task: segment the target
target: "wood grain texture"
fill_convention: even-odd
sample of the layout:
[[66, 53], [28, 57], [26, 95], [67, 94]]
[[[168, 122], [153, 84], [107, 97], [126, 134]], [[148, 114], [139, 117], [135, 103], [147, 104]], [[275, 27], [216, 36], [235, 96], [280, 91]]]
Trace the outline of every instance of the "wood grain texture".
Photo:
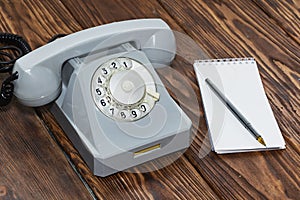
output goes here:
[[[8, 107], [0, 108], [0, 155], [0, 199], [91, 199], [91, 195], [76, 174], [68, 162], [65, 156], [57, 144], [50, 135], [43, 122], [37, 116], [32, 108], [27, 108], [14, 101]], [[53, 13], [49, 14], [51, 7], [46, 9], [43, 5], [33, 1], [0, 1], [0, 32], [10, 32], [21, 35], [25, 38], [29, 40], [31, 46], [35, 48], [45, 43], [51, 36], [51, 26], [46, 21], [51, 17], [55, 18], [56, 14], [59, 10], [52, 10]], [[75, 30], [70, 30], [69, 26], [64, 29], [70, 32]], [[61, 31], [60, 26], [54, 32]], [[8, 76], [3, 74], [1, 80]], [[36, 16], [42, 16], [38, 19]]]
[[300, 1], [298, 0], [284, 1], [265, 1], [255, 0], [254, 2], [273, 20], [278, 24], [278, 28], [280, 28], [284, 30], [291, 37], [298, 42], [298, 45], [300, 43], [300, 39], [299, 35], [300, 35], [299, 29], [300, 25]]
[[[174, 30], [179, 31], [191, 37], [193, 42], [183, 39], [180, 44], [185, 52], [178, 56], [172, 65], [172, 70], [164, 69], [158, 71], [170, 93], [193, 121], [193, 132], [195, 138], [189, 150], [175, 162], [167, 167], [154, 172], [142, 173], [135, 173], [121, 172], [106, 178], [94, 177], [46, 107], [37, 109], [38, 115], [53, 133], [60, 146], [71, 159], [81, 175], [92, 189], [97, 198], [104, 199], [248, 199], [296, 199], [300, 196], [299, 187], [300, 151], [299, 146], [300, 102], [299, 93], [300, 63], [299, 40], [299, 1], [213, 1], [207, 0], [201, 1], [193, 0], [189, 1], [157, 0], [144, 1], [124, 0], [111, 1], [107, 0], [41, 1], [11, 1], [7, 0], [0, 2], [0, 29], [20, 34], [29, 40], [33, 48], [43, 45], [55, 33], [68, 33], [111, 22], [129, 19], [156, 17], [163, 18]], [[246, 57], [255, 57], [259, 65], [259, 69], [266, 92], [277, 120], [287, 143], [287, 149], [282, 151], [246, 153], [226, 155], [217, 155], [211, 152], [199, 90], [192, 65], [194, 59], [234, 57]], [[4, 179], [4, 186], [0, 186], [0, 194], [5, 193], [7, 197], [15, 198], [27, 191], [35, 190], [39, 196], [50, 194], [58, 197], [71, 198], [85, 190], [80, 188], [75, 193], [71, 187], [63, 195], [55, 192], [65, 189], [58, 182], [70, 180], [65, 174], [58, 178], [50, 170], [52, 180], [43, 182], [37, 178], [28, 186], [15, 189], [16, 176]], [[32, 120], [29, 116], [37, 117], [30, 108], [25, 111], [17, 104], [21, 116], [28, 116], [20, 121], [10, 119], [8, 124], [0, 123], [8, 128], [17, 122], [31, 124]], [[170, 162], [171, 156], [132, 169], [133, 172], [139, 172], [158, 167], [158, 163]], [[25, 142], [29, 149], [34, 152], [36, 143], [43, 143], [40, 138], [32, 144], [30, 138], [35, 140], [35, 135], [30, 134]], [[16, 130], [37, 132], [45, 129], [41, 125], [24, 128], [23, 124]], [[38, 190], [37, 188], [51, 188], [49, 193]], [[50, 154], [61, 154], [56, 147]], [[23, 181], [30, 180], [27, 175]], [[11, 147], [6, 152], [15, 150]], [[9, 164], [14, 161], [4, 160]], [[194, 98], [197, 104], [191, 103]], [[8, 183], [13, 186], [4, 187]], [[61, 156], [62, 162], [66, 161]], [[50, 152], [43, 152], [44, 155]]]
[[43, 1], [43, 3], [35, 0], [17, 1], [4, 0], [0, 2], [0, 16], [2, 20], [0, 22], [0, 31], [7, 32], [15, 33], [20, 35], [27, 39], [33, 50], [34, 49], [47, 43], [50, 38], [54, 35], [60, 33], [72, 33], [81, 30], [80, 26], [78, 24], [65, 7], [58, 1]]
[[[253, 56], [258, 61], [260, 73], [265, 87], [266, 92], [277, 120], [287, 143], [287, 149], [283, 151], [229, 155], [217, 156], [212, 153], [200, 160], [196, 152], [201, 146], [201, 142], [196, 139], [190, 149], [186, 154], [191, 162], [198, 166], [201, 173], [210, 184], [216, 186], [214, 191], [224, 197], [231, 198], [253, 197], [258, 198], [289, 198], [296, 199], [299, 194], [299, 107], [299, 50], [299, 44], [277, 25], [260, 9], [254, 4], [250, 2], [206, 1], [190, 1], [184, 4], [180, 1], [161, 1], [162, 5], [186, 32], [207, 49], [209, 54], [215, 57], [228, 57]], [[199, 127], [201, 131], [205, 127]]]
[[64, 155], [50, 136], [44, 125], [37, 116], [33, 109], [23, 107], [14, 101], [9, 107], [4, 108], [0, 108], [0, 125], [1, 123], [0, 138], [0, 199], [71, 199], [76, 198], [89, 199], [90, 195], [67, 161]]

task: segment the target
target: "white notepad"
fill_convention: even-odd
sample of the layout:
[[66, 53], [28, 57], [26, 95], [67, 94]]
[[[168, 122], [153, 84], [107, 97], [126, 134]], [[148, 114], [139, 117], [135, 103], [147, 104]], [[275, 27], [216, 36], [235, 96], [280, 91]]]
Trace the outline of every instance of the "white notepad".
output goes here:
[[[212, 148], [216, 153], [228, 153], [254, 151], [277, 149], [285, 149], [285, 142], [276, 121], [264, 91], [255, 60], [252, 58], [244, 58], [242, 59], [229, 59], [203, 60], [195, 61], [194, 67], [200, 88], [205, 114], [209, 130]], [[266, 147], [258, 142], [215, 94], [204, 80], [208, 77], [218, 88], [243, 115], [263, 138], [266, 144]]]

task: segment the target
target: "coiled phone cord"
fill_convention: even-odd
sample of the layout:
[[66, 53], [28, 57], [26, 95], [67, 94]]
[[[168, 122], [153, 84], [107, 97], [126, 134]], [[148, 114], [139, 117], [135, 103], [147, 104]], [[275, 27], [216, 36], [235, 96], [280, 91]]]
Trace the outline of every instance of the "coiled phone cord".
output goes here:
[[17, 79], [18, 77], [18, 73], [16, 72], [12, 74], [13, 67], [16, 60], [23, 56], [31, 51], [31, 47], [30, 46], [21, 36], [9, 33], [0, 33], [0, 45], [1, 43], [0, 50], [0, 73], [8, 73], [11, 75], [3, 81], [0, 93], [0, 106], [5, 106], [10, 103], [11, 100], [13, 95], [14, 87], [13, 81]]

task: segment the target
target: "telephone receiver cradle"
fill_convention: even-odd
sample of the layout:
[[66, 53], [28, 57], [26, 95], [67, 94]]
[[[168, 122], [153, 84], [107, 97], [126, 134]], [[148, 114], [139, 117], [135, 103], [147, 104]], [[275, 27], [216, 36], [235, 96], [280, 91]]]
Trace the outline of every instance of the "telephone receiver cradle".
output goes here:
[[64, 130], [94, 174], [102, 177], [140, 164], [171, 153], [186, 149], [191, 143], [191, 121], [170, 96], [153, 68], [158, 65], [169, 65], [175, 57], [176, 49], [175, 37], [167, 24], [160, 19], [140, 19], [113, 23], [88, 29], [63, 37], [37, 49], [17, 60], [14, 67], [13, 72], [18, 72], [19, 77], [15, 82], [15, 95], [22, 104], [29, 106], [42, 106], [55, 100], [51, 109], [58, 122]]

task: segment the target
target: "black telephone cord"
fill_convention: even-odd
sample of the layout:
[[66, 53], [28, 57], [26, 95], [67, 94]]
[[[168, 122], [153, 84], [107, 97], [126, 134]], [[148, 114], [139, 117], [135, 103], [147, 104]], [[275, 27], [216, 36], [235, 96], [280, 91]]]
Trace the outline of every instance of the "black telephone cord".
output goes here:
[[11, 75], [3, 81], [0, 93], [0, 106], [5, 106], [9, 104], [11, 100], [13, 95], [14, 87], [13, 81], [17, 79], [18, 77], [18, 72], [12, 73], [13, 68], [15, 61], [32, 50], [30, 46], [21, 36], [9, 33], [0, 33], [0, 45], [1, 43], [0, 50], [0, 73], [8, 73]]

